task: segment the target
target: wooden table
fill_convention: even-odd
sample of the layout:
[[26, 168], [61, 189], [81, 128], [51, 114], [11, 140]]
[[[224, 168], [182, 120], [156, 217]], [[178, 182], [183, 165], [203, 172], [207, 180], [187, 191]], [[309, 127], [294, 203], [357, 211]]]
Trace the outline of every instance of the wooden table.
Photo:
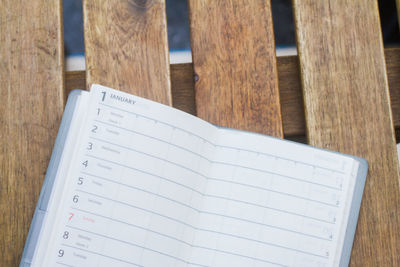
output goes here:
[[2, 0], [0, 6], [0, 94], [2, 101], [0, 110], [0, 266], [14, 266], [18, 265], [68, 93], [71, 88], [86, 88], [93, 83], [99, 83], [171, 105], [218, 124], [303, 141], [306, 135], [310, 144], [364, 157], [370, 164], [351, 260], [351, 266], [400, 266], [400, 204], [399, 171], [394, 137], [400, 128], [400, 48], [383, 49], [377, 4], [376, 0], [355, 1], [335, 0], [327, 1], [293, 0], [299, 57], [276, 57], [270, 4], [269, 0], [238, 0], [226, 1], [204, 0], [189, 0], [193, 64], [170, 65], [168, 57], [167, 32], [164, 0], [114, 0], [110, 1], [92, 0], [84, 1], [84, 19], [86, 72], [64, 72], [62, 16], [60, 0], [49, 1], [43, 0], [24, 2]]

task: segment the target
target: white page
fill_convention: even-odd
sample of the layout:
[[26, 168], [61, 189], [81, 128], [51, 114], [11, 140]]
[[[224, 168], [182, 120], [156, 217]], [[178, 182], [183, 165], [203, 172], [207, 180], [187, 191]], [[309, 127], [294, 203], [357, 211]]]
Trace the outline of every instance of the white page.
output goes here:
[[200, 264], [210, 266], [337, 266], [340, 256], [356, 173], [353, 169], [354, 160], [349, 157], [261, 135], [232, 130], [220, 129], [219, 138], [216, 144], [211, 171], [208, 182], [199, 223], [201, 231], [196, 231], [194, 245], [199, 247], [192, 251], [192, 260]]
[[187, 114], [153, 102], [100, 86], [94, 86], [91, 90], [84, 130], [77, 143], [79, 152], [74, 156], [67, 176], [61, 203], [50, 212], [54, 222], [54, 230], [44, 232], [49, 238], [47, 245], [47, 256], [36, 260], [39, 266], [262, 266], [276, 265], [331, 266], [343, 238], [346, 219], [346, 201], [351, 200], [351, 172], [354, 161], [347, 157], [269, 138], [264, 136], [229, 130], [223, 130]]
[[[120, 95], [126, 95], [118, 91], [110, 90], [106, 99], [101, 102], [103, 89], [92, 89], [86, 122], [86, 133], [78, 137], [81, 141], [76, 145], [82, 148], [71, 164], [75, 170], [66, 178], [65, 197], [59, 208], [52, 212], [56, 214], [54, 231], [46, 234], [53, 238], [47, 245], [48, 251], [46, 259], [38, 259], [38, 266], [68, 265], [75, 266], [107, 266], [152, 265], [151, 261], [158, 260], [168, 267], [167, 259], [173, 266], [178, 258], [180, 263], [188, 262], [180, 254], [184, 249], [186, 232], [193, 231], [191, 227], [196, 219], [195, 210], [199, 204], [205, 181], [182, 168], [199, 169], [207, 169], [208, 162], [195, 159], [190, 151], [194, 151], [205, 159], [211, 151], [210, 146], [204, 145], [202, 140], [193, 142], [191, 133], [176, 129], [190, 129], [210, 140], [217, 131], [216, 127], [198, 119], [193, 125], [193, 117], [165, 106], [138, 98], [134, 106], [109, 97], [110, 92]], [[156, 246], [152, 246], [152, 240], [161, 238]], [[88, 159], [88, 166], [81, 165]], [[148, 260], [148, 252], [154, 253]], [[150, 119], [157, 116], [158, 120]], [[101, 109], [99, 115], [97, 108]], [[92, 132], [95, 124], [96, 130]]]

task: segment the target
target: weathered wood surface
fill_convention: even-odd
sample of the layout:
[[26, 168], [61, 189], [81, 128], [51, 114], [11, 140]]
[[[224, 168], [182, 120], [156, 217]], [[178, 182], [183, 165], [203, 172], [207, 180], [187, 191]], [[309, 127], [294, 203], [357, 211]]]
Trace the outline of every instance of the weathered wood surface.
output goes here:
[[356, 155], [366, 158], [370, 165], [351, 258], [351, 266], [400, 266], [400, 203], [399, 172], [393, 127], [387, 78], [377, 2], [376, 0], [356, 1], [334, 0], [328, 1], [294, 0], [295, 18], [302, 83], [305, 107], [306, 125], [309, 144]]
[[[299, 70], [297, 56], [285, 56], [283, 57], [277, 57], [277, 61], [279, 81], [283, 126], [285, 138], [292, 138], [298, 136], [305, 136], [305, 123], [303, 103]], [[186, 112], [196, 115], [195, 98], [193, 76], [193, 66], [190, 62], [185, 64], [173, 64], [170, 66], [171, 74], [172, 94], [174, 107], [178, 108]], [[394, 125], [400, 137], [400, 98], [400, 48], [385, 48], [386, 63], [392, 107], [393, 119]], [[66, 87], [67, 93], [73, 89], [79, 88], [84, 89], [86, 83], [84, 71], [66, 72]]]
[[[398, 21], [400, 21], [400, 0], [396, 0], [397, 10], [398, 17]], [[399, 26], [400, 28], [400, 24], [399, 22]]]
[[98, 0], [85, 0], [83, 7], [84, 16], [85, 50], [87, 74], [87, 86], [97, 83], [154, 100], [168, 105], [172, 104], [170, 80], [166, 17], [165, 12], [165, 0], [112, 0], [108, 1]]
[[72, 90], [77, 89], [86, 89], [86, 71], [67, 71], [65, 74], [65, 100], [67, 100], [68, 95]]
[[279, 96], [275, 48], [270, 1], [264, 0], [217, 1], [213, 0], [189, 0], [189, 15], [193, 61], [195, 76], [195, 84], [197, 115], [206, 120], [224, 126], [254, 131], [279, 137], [283, 137], [281, 114]]
[[61, 18], [61, 4], [59, 0], [51, 1], [42, 0], [28, 1], [1, 0], [0, 5], [0, 95], [2, 102], [0, 106], [0, 266], [18, 266], [20, 261], [22, 252], [49, 160], [63, 110], [64, 103], [63, 72], [63, 42]]
[[194, 87], [194, 83], [193, 64], [176, 64], [171, 66], [171, 81], [172, 89], [173, 107], [180, 109], [193, 115], [196, 115], [195, 96]]
[[278, 64], [279, 86], [282, 114], [283, 128], [285, 137], [298, 136], [303, 136], [305, 133], [305, 125], [304, 110], [300, 80], [298, 58], [297, 56], [287, 56], [283, 57], [278, 57], [277, 59]]
[[[387, 74], [389, 87], [391, 107], [392, 109], [393, 123], [395, 127], [396, 131], [400, 131], [400, 48], [390, 48], [385, 50], [385, 54]], [[400, 142], [400, 139], [397, 139], [397, 142]]]

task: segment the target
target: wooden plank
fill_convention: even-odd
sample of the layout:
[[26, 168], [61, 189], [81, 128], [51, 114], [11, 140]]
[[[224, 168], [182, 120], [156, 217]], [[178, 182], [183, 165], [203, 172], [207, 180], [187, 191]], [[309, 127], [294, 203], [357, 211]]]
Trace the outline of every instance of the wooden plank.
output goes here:
[[61, 5], [61, 1], [49, 1], [45, 0], [29, 1], [2, 0], [0, 6], [0, 96], [2, 100], [0, 107], [0, 266], [18, 266], [43, 180], [61, 117], [64, 103], [63, 86], [63, 47]]
[[388, 87], [378, 9], [376, 0], [355, 1], [337, 0], [324, 1], [302, 0], [294, 0], [294, 4], [299, 56], [305, 107], [307, 133], [310, 144], [360, 156], [366, 158], [370, 165], [351, 260], [351, 266], [400, 266], [400, 204], [399, 171], [392, 120]]
[[78, 89], [85, 89], [86, 87], [86, 71], [68, 71], [70, 72], [66, 72], [65, 79], [65, 89], [66, 87], [65, 100], [66, 100], [71, 90]]
[[286, 56], [284, 57], [278, 57], [278, 70], [280, 95], [282, 114], [284, 134], [285, 138], [289, 136], [297, 136], [305, 134], [305, 123], [304, 110], [300, 80], [298, 58], [297, 56]]
[[192, 64], [175, 64], [171, 66], [171, 79], [172, 91], [173, 103], [174, 107], [189, 113], [196, 116], [196, 111], [195, 102], [193, 66]]
[[399, 24], [400, 27], [400, 0], [396, 0], [397, 10]]
[[198, 116], [213, 123], [228, 127], [237, 128], [283, 137], [275, 49], [270, 1], [264, 0], [217, 1], [212, 0], [189, 0], [189, 11], [192, 49], [194, 68], [196, 80], [195, 85], [197, 112]]
[[[387, 73], [389, 87], [391, 104], [393, 117], [393, 123], [396, 129], [400, 129], [400, 48], [390, 48], [385, 50], [385, 54]], [[400, 140], [397, 141], [400, 142]]]
[[165, 6], [165, 1], [161, 0], [144, 1], [140, 0], [112, 0], [108, 1], [98, 0], [85, 0], [83, 6], [84, 18], [85, 48], [88, 88], [92, 83], [97, 83], [117, 89], [125, 91], [169, 105], [172, 105], [169, 65], [169, 60]]
[[[285, 138], [292, 139], [297, 136], [305, 136], [305, 123], [303, 101], [297, 56], [285, 56], [283, 57], [277, 57], [277, 61], [279, 81], [283, 126]], [[183, 64], [173, 64], [170, 66], [173, 103], [174, 107], [189, 113], [196, 115], [195, 98], [193, 76], [193, 64], [189, 63]], [[386, 48], [385, 52], [387, 72], [390, 92], [393, 118], [393, 122], [396, 130], [396, 134], [400, 137], [400, 52], [400, 48]], [[67, 73], [65, 82], [67, 92], [73, 89], [80, 88], [84, 88], [86, 83], [85, 71], [73, 71]], [[400, 142], [399, 138], [396, 139]]]

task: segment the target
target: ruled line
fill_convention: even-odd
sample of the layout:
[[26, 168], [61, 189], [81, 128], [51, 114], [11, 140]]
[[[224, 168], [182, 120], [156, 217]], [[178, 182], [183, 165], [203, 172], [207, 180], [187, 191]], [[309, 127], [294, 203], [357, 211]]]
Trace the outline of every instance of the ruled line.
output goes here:
[[[204, 265], [187, 261], [181, 258], [165, 253], [156, 250], [141, 246], [137, 244], [130, 242], [114, 238], [115, 237], [108, 236], [83, 229], [75, 228], [76, 229], [81, 231], [84, 232], [102, 237], [108, 239], [121, 242], [129, 245], [137, 247], [157, 253], [167, 257], [172, 258], [183, 263], [192, 265], [204, 267], [209, 267], [206, 265]], [[217, 249], [207, 248], [199, 246], [195, 246], [198, 248], [208, 249], [208, 250], [225, 254], [227, 254], [239, 257], [250, 259], [261, 262], [272, 264], [278, 266], [284, 266], [286, 267], [286, 265], [281, 264], [269, 261], [262, 259], [249, 256], [240, 254]]]
[[143, 267], [145, 266], [141, 265], [128, 261], [127, 261], [110, 256], [100, 253], [88, 250], [82, 248], [76, 247], [70, 245], [64, 244], [60, 244], [62, 245], [66, 247], [67, 247], [80, 250], [85, 252], [93, 254], [107, 258], [117, 261], [132, 265], [132, 266], [136, 266]]
[[65, 264], [61, 262], [56, 262], [56, 264], [69, 267], [75, 267], [72, 265]]
[[[214, 249], [201, 246], [194, 245], [190, 243], [172, 236], [155, 231], [151, 229], [147, 228], [120, 220], [106, 216], [88, 211], [72, 207], [72, 209], [89, 214], [103, 218], [111, 221], [127, 225], [128, 226], [136, 228], [156, 234], [176, 241], [184, 244], [193, 248], [199, 248], [207, 250], [214, 250]], [[280, 248], [299, 253], [317, 257], [327, 259], [329, 258], [324, 255], [320, 255], [316, 254], [306, 251], [288, 247], [281, 245], [263, 241], [236, 235], [217, 231], [210, 230], [206, 230], [206, 231], [225, 236], [232, 237], [237, 239], [241, 239], [269, 246]], [[194, 227], [194, 230], [203, 231], [205, 230]], [[65, 227], [75, 228], [75, 227], [68, 225]]]
[[[226, 197], [209, 194], [206, 194], [199, 191], [193, 189], [189, 187], [185, 186], [203, 197], [213, 198], [231, 201], [253, 206], [254, 206], [271, 210], [278, 212], [286, 213], [287, 214], [301, 217], [317, 221], [334, 225], [336, 223], [335, 222], [317, 218], [315, 217], [307, 216], [303, 214], [293, 212], [268, 206], [261, 205], [256, 203], [249, 202], [241, 200], [234, 199]], [[81, 173], [92, 177], [110, 182], [116, 184], [137, 190], [154, 194], [155, 193], [134, 186], [119, 182], [115, 180], [110, 179], [96, 175], [81, 171]], [[179, 185], [183, 186], [182, 184], [175, 182], [173, 183]], [[179, 202], [177, 203], [187, 206], [186, 204]], [[169, 179], [165, 178], [165, 180], [170, 181]], [[199, 212], [201, 212], [202, 213], [203, 212], [199, 210]], [[161, 197], [165, 198], [164, 196]]]
[[[235, 220], [241, 221], [261, 226], [278, 230], [295, 234], [312, 238], [327, 241], [331, 243], [332, 239], [309, 234], [293, 230], [288, 229], [281, 227], [267, 224], [236, 217], [220, 214], [208, 212], [208, 214], [222, 217], [230, 219]], [[83, 193], [101, 198], [107, 200], [134, 208], [168, 219], [189, 227], [189, 228], [196, 229], [196, 227], [185, 222], [172, 217], [167, 216], [157, 212], [147, 209], [125, 202], [113, 199], [96, 194], [79, 189], [76, 189], [76, 191]], [[205, 229], [201, 229], [197, 229], [206, 231]]]
[[[195, 263], [187, 261], [178, 257], [172, 255], [153, 249], [134, 243], [119, 239], [109, 236], [79, 228], [75, 227], [74, 229], [91, 234], [105, 238], [111, 240], [119, 242], [132, 246], [140, 248], [144, 250], [151, 251], [151, 252], [159, 254], [169, 258], [175, 259], [177, 261], [184, 262], [182, 263], [198, 266], [204, 267], [208, 267], [210, 266]], [[139, 266], [141, 265], [136, 265]]]
[[[135, 152], [140, 153], [144, 155], [158, 159], [168, 163], [179, 167], [208, 179], [212, 178], [205, 175], [188, 167], [182, 165], [154, 155], [138, 150], [125, 146], [113, 143], [93, 136], [89, 136], [89, 138], [118, 147]], [[277, 175], [288, 179], [315, 185], [338, 191], [342, 191], [341, 188], [318, 183], [303, 179], [291, 176], [280, 174], [276, 172], [269, 171], [240, 165], [227, 163], [222, 164], [242, 168], [258, 172], [271, 174], [272, 175]], [[211, 163], [220, 163], [214, 161], [208, 160]], [[175, 145], [171, 143], [165, 142], [171, 145]]]
[[[184, 147], [178, 145], [150, 135], [133, 130], [123, 127], [108, 123], [100, 120], [94, 119], [94, 121], [101, 123], [105, 125], [110, 126], [133, 133], [139, 135], [161, 142], [172, 145], [173, 146], [195, 155], [211, 163], [211, 162], [214, 163], [214, 161], [210, 160], [206, 157], [198, 153]], [[217, 163], [223, 164], [223, 162], [219, 162]]]
[[[307, 198], [293, 194], [291, 194], [284, 192], [273, 190], [266, 188], [252, 185], [243, 183], [225, 180], [224, 179], [214, 178], [204, 177], [207, 179], [225, 183], [229, 183], [243, 186], [262, 190], [279, 194], [308, 201], [313, 202], [332, 207], [336, 208], [340, 207], [339, 206], [325, 202], [308, 198]], [[105, 159], [88, 154], [85, 155], [85, 156], [93, 158], [107, 162], [113, 164], [140, 172], [156, 177], [161, 178], [165, 180], [172, 180], [165, 177], [164, 177], [145, 171], [126, 165], [116, 162]]]
[[[193, 132], [184, 129], [166, 122], [162, 121], [134, 112], [123, 109], [99, 102], [98, 104], [104, 106], [106, 106], [110, 108], [118, 110], [148, 119], [168, 126], [175, 129], [185, 132], [198, 138], [216, 147], [218, 147], [236, 150], [240, 150], [252, 153], [265, 155], [274, 157], [290, 161], [299, 163], [304, 165], [336, 172], [343, 174], [346, 172], [343, 172], [343, 171], [315, 165], [300, 161], [295, 161], [288, 158], [283, 157], [263, 152], [256, 151], [245, 149], [234, 147], [218, 145], [200, 136]], [[213, 126], [217, 128], [219, 127]]]

